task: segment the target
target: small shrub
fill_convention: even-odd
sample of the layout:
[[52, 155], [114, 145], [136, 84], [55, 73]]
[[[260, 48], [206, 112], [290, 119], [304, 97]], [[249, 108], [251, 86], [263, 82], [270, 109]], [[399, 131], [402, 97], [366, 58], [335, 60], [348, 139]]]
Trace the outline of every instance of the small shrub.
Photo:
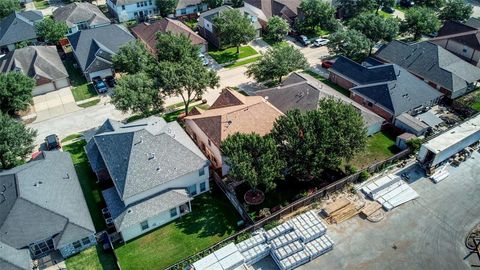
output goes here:
[[251, 235], [251, 232], [246, 232], [244, 233], [243, 233], [240, 235], [236, 237], [235, 243], [238, 243], [243, 241], [251, 237], [252, 233]]
[[347, 164], [345, 167], [345, 172], [347, 175], [351, 175], [357, 172], [359, 170], [356, 167], [350, 164]]
[[264, 225], [263, 227], [265, 230], [269, 230], [281, 224], [280, 223], [280, 222], [276, 220], [272, 220], [274, 221], [271, 221]]
[[415, 153], [419, 150], [422, 144], [422, 140], [419, 138], [413, 138], [407, 142], [407, 146]]
[[259, 211], [259, 216], [260, 218], [267, 217], [271, 215], [269, 208], [264, 208]]
[[371, 177], [371, 174], [367, 171], [362, 171], [359, 176], [359, 181], [362, 182], [366, 180]]

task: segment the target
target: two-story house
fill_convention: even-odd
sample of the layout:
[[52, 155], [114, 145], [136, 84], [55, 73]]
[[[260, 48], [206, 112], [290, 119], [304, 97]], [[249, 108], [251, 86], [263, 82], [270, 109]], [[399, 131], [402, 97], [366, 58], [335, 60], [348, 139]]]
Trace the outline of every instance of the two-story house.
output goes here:
[[123, 22], [131, 20], [138, 19], [142, 20], [150, 16], [158, 14], [158, 10], [156, 6], [155, 0], [107, 0], [106, 2], [110, 13], [114, 15], [119, 22]]
[[200, 0], [178, 0], [175, 9], [174, 13], [174, 17], [196, 17], [198, 13], [201, 13], [208, 10], [208, 4], [206, 1]]
[[245, 13], [256, 19], [261, 25], [265, 29], [266, 26], [269, 19], [274, 16], [278, 16], [284, 19], [292, 25], [299, 14], [299, 8], [301, 1], [299, 0], [245, 0], [243, 9]]
[[86, 146], [87, 155], [91, 166], [100, 181], [112, 181], [114, 186], [102, 192], [111, 218], [111, 222], [124, 241], [130, 240], [192, 211], [190, 202], [196, 196], [209, 190], [209, 161], [198, 148], [177, 122], [166, 123], [165, 119], [158, 117], [151, 117], [126, 124], [111, 120], [107, 120], [100, 128]]
[[53, 16], [54, 20], [61, 22], [65, 22], [69, 28], [67, 34], [68, 35], [74, 34], [80, 30], [94, 28], [103, 26], [108, 25], [112, 22], [105, 16], [97, 6], [87, 2], [75, 2], [58, 8], [53, 11]]

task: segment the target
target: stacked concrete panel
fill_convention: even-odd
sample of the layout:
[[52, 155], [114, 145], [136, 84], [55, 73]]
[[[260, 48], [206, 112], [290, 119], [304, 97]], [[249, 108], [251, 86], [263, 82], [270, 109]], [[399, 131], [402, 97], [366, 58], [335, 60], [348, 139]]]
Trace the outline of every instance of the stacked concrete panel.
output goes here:
[[252, 237], [248, 238], [248, 239], [241, 242], [236, 245], [239, 251], [242, 252], [243, 252], [260, 244], [262, 244], [266, 242], [266, 239], [263, 233], [259, 233]]
[[277, 264], [281, 270], [288, 270], [293, 269], [302, 265], [310, 261], [310, 254], [305, 250], [303, 250], [281, 260], [277, 260], [275, 257], [274, 260]]
[[303, 243], [299, 240], [298, 241], [292, 242], [292, 243], [277, 249], [272, 249], [271, 253], [277, 260], [281, 260], [294, 254], [304, 249], [304, 247]]
[[255, 263], [259, 261], [269, 255], [270, 251], [271, 250], [269, 245], [267, 244], [259, 244], [259, 245], [252, 247], [251, 248], [241, 252], [245, 259], [245, 263], [250, 265]]
[[278, 237], [271, 240], [270, 245], [271, 243], [271, 248], [276, 249], [289, 244], [300, 239], [300, 237], [298, 233], [294, 230], [286, 234], [281, 235]]
[[324, 235], [310, 242], [305, 244], [305, 248], [308, 252], [310, 255], [310, 259], [312, 260], [319, 256], [324, 254], [329, 251], [333, 249], [334, 242], [333, 244], [333, 242], [328, 235]]
[[239, 251], [235, 244], [232, 243], [224, 247], [207, 256], [196, 262], [192, 264], [196, 270], [233, 270], [238, 268], [244, 265], [245, 258], [243, 256]]

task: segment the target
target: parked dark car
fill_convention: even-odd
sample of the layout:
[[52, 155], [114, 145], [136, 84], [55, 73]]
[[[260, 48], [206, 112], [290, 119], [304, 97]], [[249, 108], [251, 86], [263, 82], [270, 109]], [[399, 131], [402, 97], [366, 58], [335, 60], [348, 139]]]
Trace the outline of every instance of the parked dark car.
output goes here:
[[107, 85], [105, 83], [101, 77], [94, 77], [93, 79], [92, 77], [92, 82], [95, 89], [98, 93], [104, 93], [108, 91]]
[[61, 144], [59, 139], [57, 135], [55, 134], [50, 134], [52, 135], [48, 135], [45, 139], [45, 144], [47, 152], [48, 151], [56, 149], [60, 149], [61, 148]]
[[409, 7], [413, 7], [415, 5], [414, 1], [406, 0], [401, 0], [400, 3], [401, 6], [409, 8]]
[[387, 6], [384, 6], [382, 9], [382, 11], [387, 12], [385, 13], [393, 14], [395, 11], [395, 9], [391, 7]]
[[299, 43], [304, 46], [308, 46], [310, 43], [310, 42], [306, 36], [302, 35], [298, 35], [296, 38]]
[[105, 83], [109, 86], [107, 87], [113, 88], [115, 86], [116, 82], [114, 77], [112, 76], [109, 76], [105, 77]]
[[335, 60], [333, 59], [329, 60], [323, 60], [321, 65], [323, 68], [328, 69], [333, 66], [333, 65], [335, 62]]

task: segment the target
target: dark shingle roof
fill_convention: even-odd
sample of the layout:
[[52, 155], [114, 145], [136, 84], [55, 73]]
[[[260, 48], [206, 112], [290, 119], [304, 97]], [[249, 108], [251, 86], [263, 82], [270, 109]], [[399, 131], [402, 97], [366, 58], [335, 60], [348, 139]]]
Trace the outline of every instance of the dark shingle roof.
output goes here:
[[476, 29], [480, 29], [480, 20], [476, 18], [472, 17], [468, 19], [465, 23], [465, 25], [472, 27]]
[[334, 64], [330, 70], [336, 73], [339, 73], [347, 77], [352, 81], [356, 82], [356, 84], [367, 84], [380, 82], [391, 81], [396, 79], [395, 70], [393, 65], [379, 65], [367, 68], [345, 57], [341, 56], [336, 59]]
[[99, 25], [109, 24], [110, 20], [105, 16], [97, 6], [87, 2], [75, 2], [58, 8], [53, 11], [53, 16], [56, 21], [66, 22], [69, 27], [71, 27], [79, 23], [83, 22], [87, 22], [88, 27], [93, 27]]
[[249, 4], [263, 11], [263, 12], [267, 19], [271, 18], [273, 16], [282, 16], [287, 18], [285, 19], [290, 19], [298, 15], [298, 9], [300, 5], [301, 1], [299, 0], [245, 0], [245, 3]]
[[433, 43], [427, 42], [422, 42], [409, 44], [398, 41], [393, 41], [383, 47], [376, 53], [376, 57], [382, 60], [397, 64], [411, 72], [446, 88], [454, 92], [466, 88], [468, 83], [472, 83], [480, 79], [480, 69], [466, 62], [445, 49]]
[[125, 27], [115, 24], [107, 25], [107, 26], [83, 30], [68, 36], [68, 38], [81, 68], [84, 72], [96, 59], [106, 59], [101, 61], [111, 61], [110, 57], [119, 51], [120, 47], [130, 41], [134, 41], [135, 39], [128, 31]]
[[[51, 237], [55, 235], [59, 235], [56, 248], [71, 242], [72, 239], [78, 240], [93, 234], [95, 230], [69, 153], [54, 151], [52, 152], [44, 152], [42, 158], [0, 173], [0, 182], [7, 190], [2, 194], [4, 201], [0, 205], [0, 241], [17, 249], [27, 246], [33, 242]], [[68, 230], [73, 226], [77, 230]]]
[[0, 22], [0, 46], [12, 44], [19, 42], [37, 38], [36, 30], [34, 24], [34, 23], [43, 19], [43, 14], [39, 11], [27, 11], [23, 12], [14, 12], [4, 18]]
[[10, 246], [4, 243], [0, 242], [0, 269], [5, 270], [32, 270], [30, 254], [28, 249], [17, 249]]

